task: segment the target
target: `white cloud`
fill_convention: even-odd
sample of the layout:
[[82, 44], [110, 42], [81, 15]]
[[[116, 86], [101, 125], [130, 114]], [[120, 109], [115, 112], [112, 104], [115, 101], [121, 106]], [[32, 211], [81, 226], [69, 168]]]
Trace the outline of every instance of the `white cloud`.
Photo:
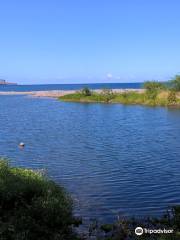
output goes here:
[[113, 75], [110, 73], [108, 73], [107, 76], [108, 79], [112, 79]]

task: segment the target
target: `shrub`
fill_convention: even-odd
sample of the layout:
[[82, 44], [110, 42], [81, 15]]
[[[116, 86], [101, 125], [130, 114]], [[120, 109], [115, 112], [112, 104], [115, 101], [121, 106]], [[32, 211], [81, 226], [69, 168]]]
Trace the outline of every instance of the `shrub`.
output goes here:
[[148, 99], [155, 101], [156, 98], [158, 94], [159, 90], [161, 90], [165, 88], [165, 85], [162, 83], [154, 81], [149, 81], [144, 83], [144, 87], [146, 90], [146, 94]]
[[172, 105], [176, 104], [177, 100], [176, 93], [174, 90], [172, 90], [169, 92], [168, 99], [168, 105]]
[[72, 229], [71, 227], [73, 222], [72, 209], [72, 203], [71, 199], [64, 189], [48, 179], [41, 174], [30, 170], [10, 167], [7, 161], [1, 159], [0, 162], [0, 231], [0, 239], [7, 240], [31, 240], [35, 239], [42, 240], [50, 240], [77, 239], [73, 235]]
[[144, 83], [144, 88], [147, 90], [152, 90], [150, 91], [155, 90], [161, 90], [166, 88], [165, 84], [159, 82], [153, 81], [148, 81]]
[[102, 95], [104, 99], [104, 101], [108, 103], [109, 102], [114, 98], [114, 94], [112, 90], [110, 89], [103, 89], [101, 95], [102, 93]]
[[174, 79], [170, 82], [172, 87], [174, 91], [180, 91], [180, 75], [176, 75]]
[[157, 99], [158, 91], [156, 90], [147, 90], [146, 94], [148, 99], [153, 100], [155, 101], [156, 97]]
[[91, 91], [88, 87], [84, 87], [86, 88], [83, 88], [81, 92], [83, 94], [81, 95], [87, 96], [91, 96], [92, 95]]

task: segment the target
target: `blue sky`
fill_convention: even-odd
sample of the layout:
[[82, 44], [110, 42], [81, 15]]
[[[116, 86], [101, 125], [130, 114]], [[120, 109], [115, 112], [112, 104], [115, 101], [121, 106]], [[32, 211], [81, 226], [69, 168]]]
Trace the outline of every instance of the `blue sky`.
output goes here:
[[179, 16], [180, 0], [88, 0], [33, 0], [29, 1], [19, 0], [1, 0], [0, 5], [0, 77], [8, 80], [26, 84], [51, 83], [113, 82], [134, 82], [154, 79], [165, 80], [180, 72], [180, 20]]

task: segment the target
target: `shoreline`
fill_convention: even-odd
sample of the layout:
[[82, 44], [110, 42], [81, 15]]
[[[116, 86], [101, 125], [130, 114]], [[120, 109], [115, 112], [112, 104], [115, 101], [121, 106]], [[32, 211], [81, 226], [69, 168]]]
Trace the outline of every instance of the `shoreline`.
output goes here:
[[117, 91], [107, 90], [96, 91], [91, 92], [90, 90], [86, 89], [85, 90], [85, 91], [78, 92], [71, 94], [67, 94], [63, 96], [59, 97], [59, 100], [67, 102], [93, 103], [116, 103], [130, 105], [138, 105], [151, 106], [176, 107], [180, 108], [180, 96], [179, 92], [174, 92], [170, 90], [166, 89], [167, 90], [155, 90], [153, 91], [145, 89], [134, 90], [134, 92], [132, 89], [128, 91], [125, 89]]
[[[26, 91], [22, 92], [16, 91], [0, 91], [0, 96], [7, 95], [28, 95], [36, 97], [43, 97], [58, 98], [69, 94], [73, 94], [79, 91], [80, 91], [80, 89], [78, 90], [57, 90], [39, 91]], [[146, 90], [142, 89], [131, 89], [127, 88], [129, 89], [112, 89], [113, 92], [116, 93], [130, 92], [131, 91], [139, 93], [142, 93]], [[103, 90], [99, 89], [92, 90], [97, 93], [101, 93], [101, 91]]]
[[67, 102], [93, 103], [117, 103], [129, 105], [137, 105], [152, 106], [171, 107], [180, 108], [180, 94], [178, 91], [176, 94], [176, 102], [169, 102], [168, 98], [170, 91], [168, 90], [162, 90], [157, 93], [156, 99], [150, 99], [147, 95], [147, 89], [111, 89], [109, 93], [104, 93], [104, 89], [96, 89], [90, 90], [93, 94], [90, 96], [86, 96], [82, 94], [82, 90], [58, 90], [36, 91], [21, 91], [23, 92], [17, 91], [0, 91], [0, 96], [11, 96], [15, 95], [28, 96], [38, 98], [48, 98], [55, 99]]

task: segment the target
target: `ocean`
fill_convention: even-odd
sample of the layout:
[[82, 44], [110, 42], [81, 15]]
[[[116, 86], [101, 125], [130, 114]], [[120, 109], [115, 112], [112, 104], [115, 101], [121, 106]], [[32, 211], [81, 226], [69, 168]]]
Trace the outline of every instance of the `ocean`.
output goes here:
[[84, 88], [82, 87], [87, 87], [91, 89], [101, 89], [105, 88], [116, 89], [124, 89], [128, 88], [133, 89], [137, 89], [142, 88], [143, 84], [144, 83], [98, 83], [94, 84], [51, 84], [33, 85], [0, 85], [0, 91], [39, 91], [58, 90], [78, 90]]

